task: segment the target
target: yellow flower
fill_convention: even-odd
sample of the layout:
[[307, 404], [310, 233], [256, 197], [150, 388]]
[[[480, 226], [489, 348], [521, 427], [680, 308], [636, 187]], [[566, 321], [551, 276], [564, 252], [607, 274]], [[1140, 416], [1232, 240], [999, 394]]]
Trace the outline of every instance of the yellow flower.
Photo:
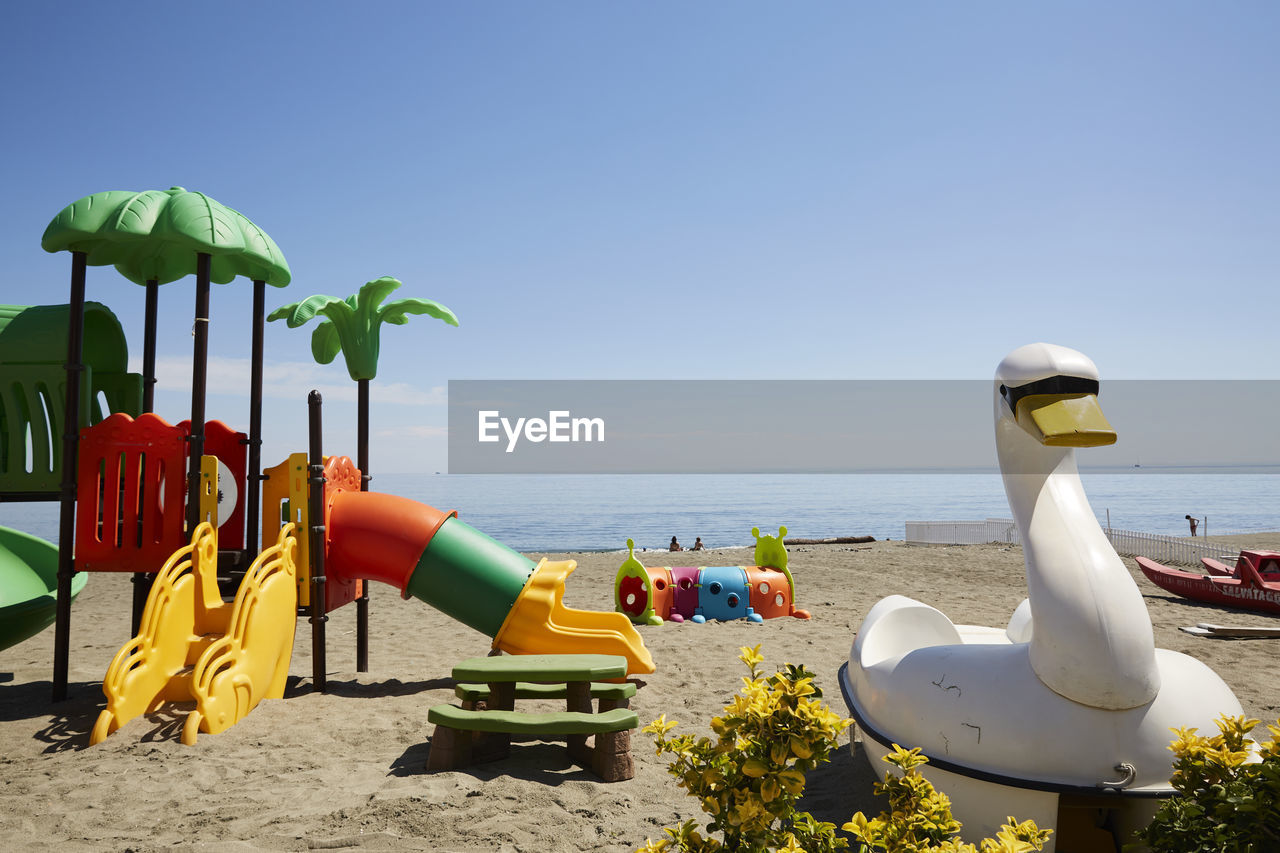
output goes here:
[[655, 734], [660, 738], [665, 737], [668, 732], [675, 728], [679, 723], [675, 721], [667, 721], [664, 713], [655, 721], [642, 729], [643, 732]]
[[845, 831], [850, 833], [861, 839], [865, 840], [867, 831], [868, 821], [863, 812], [859, 811], [852, 816], [850, 821], [843, 824], [841, 828]]
[[1223, 716], [1215, 721], [1215, 722], [1223, 736], [1242, 735], [1246, 734], [1259, 724], [1260, 721], [1256, 719], [1247, 719], [1242, 716]]
[[1188, 751], [1205, 739], [1197, 736], [1197, 728], [1193, 727], [1187, 728], [1180, 727], [1169, 729], [1174, 733], [1175, 737], [1168, 748], [1176, 754], [1180, 755]]
[[760, 644], [753, 647], [741, 647], [739, 659], [745, 664], [754, 672], [755, 668], [763, 662], [763, 655], [760, 650]]

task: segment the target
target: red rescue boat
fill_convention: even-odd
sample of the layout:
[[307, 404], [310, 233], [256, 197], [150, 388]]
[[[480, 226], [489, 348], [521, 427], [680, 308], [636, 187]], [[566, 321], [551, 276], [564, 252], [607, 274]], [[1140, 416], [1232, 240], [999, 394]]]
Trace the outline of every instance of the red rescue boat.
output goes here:
[[1168, 567], [1144, 557], [1137, 557], [1137, 563], [1147, 578], [1165, 590], [1186, 598], [1232, 608], [1253, 610], [1280, 615], [1280, 551], [1244, 550], [1239, 554], [1235, 568], [1209, 558], [1202, 558], [1206, 572], [1196, 572]]

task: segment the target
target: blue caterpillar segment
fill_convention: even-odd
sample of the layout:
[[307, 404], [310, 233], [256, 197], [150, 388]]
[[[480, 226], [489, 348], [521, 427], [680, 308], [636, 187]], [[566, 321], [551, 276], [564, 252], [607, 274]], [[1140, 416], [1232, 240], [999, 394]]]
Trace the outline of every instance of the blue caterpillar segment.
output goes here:
[[709, 619], [728, 620], [748, 617], [753, 621], [762, 621], [762, 617], [751, 611], [748, 605], [750, 589], [743, 567], [703, 567], [699, 569], [699, 609], [693, 618], [696, 623]]

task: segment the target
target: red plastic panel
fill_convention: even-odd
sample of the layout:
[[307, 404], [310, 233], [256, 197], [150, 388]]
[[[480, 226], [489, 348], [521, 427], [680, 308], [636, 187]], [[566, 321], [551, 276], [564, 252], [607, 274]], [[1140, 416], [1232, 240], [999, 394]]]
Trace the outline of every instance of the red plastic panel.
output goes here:
[[76, 541], [75, 546], [77, 571], [157, 572], [172, 553], [186, 544], [184, 535], [185, 461], [185, 431], [150, 413], [134, 418], [117, 412], [96, 425], [81, 430], [77, 482]]

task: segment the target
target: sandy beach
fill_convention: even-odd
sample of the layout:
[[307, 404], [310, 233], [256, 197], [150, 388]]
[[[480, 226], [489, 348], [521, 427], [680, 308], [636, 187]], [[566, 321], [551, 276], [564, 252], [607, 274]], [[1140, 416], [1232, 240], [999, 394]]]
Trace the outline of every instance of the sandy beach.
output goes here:
[[[666, 826], [701, 816], [695, 802], [673, 783], [648, 734], [634, 733], [635, 778], [608, 785], [565, 759], [559, 744], [516, 744], [509, 760], [433, 775], [424, 771], [430, 744], [429, 706], [453, 700], [450, 668], [458, 660], [487, 653], [490, 640], [415, 600], [403, 601], [390, 587], [374, 586], [369, 673], [355, 673], [354, 606], [333, 613], [328, 630], [328, 694], [311, 691], [311, 628], [299, 621], [286, 699], [264, 702], [241, 724], [188, 748], [178, 741], [186, 707], [134, 720], [96, 747], [88, 747], [88, 734], [103, 703], [101, 680], [113, 653], [128, 639], [130, 582], [125, 575], [95, 574], [74, 607], [69, 700], [51, 703], [53, 629], [0, 653], [0, 838], [10, 851], [210, 851], [339, 849], [485, 851], [632, 851]], [[659, 669], [641, 678], [632, 706], [645, 724], [663, 713], [699, 735], [741, 685], [739, 646], [761, 644], [767, 667], [800, 662], [816, 673], [829, 706], [845, 715], [836, 675], [865, 613], [881, 597], [898, 592], [937, 606], [957, 623], [1003, 625], [1025, 593], [1021, 550], [1013, 546], [912, 546], [894, 541], [851, 545], [802, 545], [789, 548], [799, 604], [814, 618], [641, 627]], [[1249, 715], [1273, 722], [1280, 714], [1280, 658], [1275, 640], [1219, 640], [1195, 638], [1177, 629], [1200, 622], [1275, 626], [1272, 617], [1191, 604], [1155, 588], [1126, 560], [1146, 598], [1159, 645], [1206, 661], [1232, 687]], [[840, 825], [856, 810], [880, 811], [871, 789], [873, 777], [851, 728], [833, 762], [809, 775], [805, 808]], [[566, 554], [580, 564], [567, 583], [565, 603], [576, 608], [610, 610], [619, 554]], [[695, 555], [640, 554], [644, 564], [737, 564], [752, 559], [746, 548]], [[1224, 548], [1280, 546], [1280, 534], [1224, 540]]]

